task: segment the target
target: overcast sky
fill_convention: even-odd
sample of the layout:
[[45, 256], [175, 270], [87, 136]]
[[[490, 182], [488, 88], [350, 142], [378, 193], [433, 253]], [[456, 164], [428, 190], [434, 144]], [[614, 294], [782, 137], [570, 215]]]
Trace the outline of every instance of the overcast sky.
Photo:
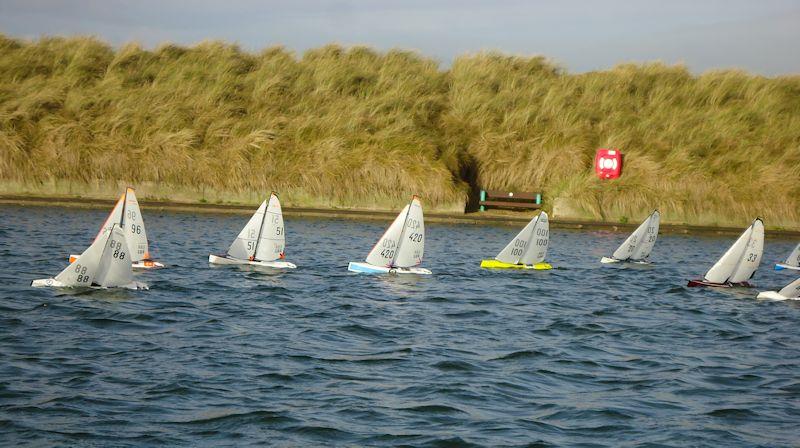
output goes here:
[[542, 1], [412, 0], [391, 2], [374, 0], [287, 0], [267, 1], [245, 0], [96, 0], [74, 1], [40, 0], [0, 0], [0, 33], [32, 39], [43, 35], [94, 34], [115, 45], [135, 40], [151, 48], [166, 41], [188, 45], [206, 39], [223, 39], [253, 51], [277, 43], [299, 52], [333, 42], [345, 45], [366, 44], [380, 49], [399, 48], [416, 50], [447, 65], [456, 55], [493, 48], [514, 54], [545, 55], [573, 73], [606, 68], [622, 62], [662, 61], [670, 64], [683, 62], [695, 73], [716, 68], [740, 68], [765, 75], [800, 74], [800, 0], [562, 0]]

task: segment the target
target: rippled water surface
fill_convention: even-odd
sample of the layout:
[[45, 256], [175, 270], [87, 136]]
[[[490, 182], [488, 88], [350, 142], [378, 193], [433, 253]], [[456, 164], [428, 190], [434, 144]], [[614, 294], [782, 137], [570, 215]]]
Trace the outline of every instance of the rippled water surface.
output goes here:
[[[207, 253], [223, 251], [248, 218], [241, 215], [200, 215], [144, 211], [154, 255], [170, 268], [136, 275], [152, 288], [148, 291], [95, 290], [81, 293], [28, 288], [31, 279], [56, 275], [66, 264], [65, 256], [86, 248], [108, 211], [3, 207], [0, 211], [0, 438], [2, 446], [152, 446], [342, 445], [353, 446], [796, 446], [800, 438], [800, 308], [797, 303], [756, 301], [756, 290], [730, 291], [685, 288], [685, 279], [703, 274], [735, 238], [661, 235], [649, 266], [605, 266], [598, 263], [626, 237], [620, 233], [552, 230], [550, 259], [557, 269], [547, 272], [487, 272], [477, 267], [481, 258], [493, 256], [517, 232], [515, 228], [428, 224], [425, 266], [435, 271], [432, 277], [370, 276], [347, 273], [347, 261], [362, 259], [388, 223], [287, 218], [287, 259], [299, 265], [296, 271], [273, 273], [207, 265]], [[787, 255], [794, 241], [768, 239], [763, 266], [753, 281], [762, 289], [775, 289], [795, 278], [790, 274], [771, 272], [771, 264]]]

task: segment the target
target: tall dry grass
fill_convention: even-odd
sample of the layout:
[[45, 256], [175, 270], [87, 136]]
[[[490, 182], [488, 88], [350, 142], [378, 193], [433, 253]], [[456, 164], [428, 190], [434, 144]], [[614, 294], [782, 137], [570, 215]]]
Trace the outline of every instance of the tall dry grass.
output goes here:
[[[477, 164], [478, 183], [491, 189], [544, 189], [547, 198], [562, 198], [587, 215], [601, 219], [638, 219], [657, 206], [668, 221], [704, 224], [744, 224], [759, 214], [772, 226], [800, 227], [800, 76], [766, 78], [737, 71], [716, 71], [693, 77], [685, 67], [656, 64], [616, 66], [613, 70], [569, 75], [541, 58], [522, 58], [493, 53], [482, 53], [458, 58], [451, 69], [450, 108], [442, 119], [451, 143]], [[622, 179], [602, 182], [592, 175], [593, 155], [598, 146], [620, 148], [626, 157]]]
[[[287, 205], [395, 208], [413, 193], [422, 194], [429, 208], [461, 209], [471, 188], [544, 190], [547, 209], [564, 203], [584, 217], [636, 220], [659, 206], [666, 221], [707, 224], [743, 224], [757, 214], [774, 226], [800, 228], [800, 76], [765, 78], [733, 70], [693, 75], [682, 66], [622, 65], [606, 71], [570, 75], [541, 57], [518, 57], [489, 52], [460, 56], [446, 72], [433, 60], [405, 51], [378, 52], [363, 47], [343, 48], [332, 44], [297, 55], [278, 46], [253, 54], [222, 42], [206, 42], [190, 47], [164, 45], [152, 51], [131, 43], [116, 50], [93, 38], [47, 38], [23, 41], [0, 36], [0, 182], [4, 185], [27, 185], [39, 192], [51, 185], [114, 185], [118, 182], [153, 186], [150, 190], [168, 200], [172, 191], [196, 191], [198, 200], [212, 191], [217, 198], [257, 197], [277, 189]], [[601, 182], [592, 176], [592, 158], [597, 147], [617, 147], [625, 153], [625, 171], [621, 180]]]
[[463, 209], [466, 188], [454, 179], [441, 157], [442, 149], [437, 123], [447, 101], [447, 75], [439, 71], [436, 63], [409, 52], [393, 51], [381, 54], [362, 47], [346, 49], [332, 45], [306, 52], [301, 58], [281, 48], [269, 48], [257, 54], [244, 53], [236, 46], [207, 41], [190, 48], [165, 45], [151, 52], [131, 43], [115, 51], [93, 38], [48, 38], [30, 43], [2, 37], [0, 42], [0, 179], [38, 184], [67, 179], [86, 183], [107, 182], [152, 183], [228, 191], [235, 195], [247, 191], [278, 191], [287, 205], [390, 207], [407, 201], [412, 193], [421, 194], [433, 208]]

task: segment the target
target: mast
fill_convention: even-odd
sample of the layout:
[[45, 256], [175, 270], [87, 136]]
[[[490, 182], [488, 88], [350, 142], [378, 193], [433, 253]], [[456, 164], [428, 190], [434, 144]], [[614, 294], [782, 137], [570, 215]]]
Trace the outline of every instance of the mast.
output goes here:
[[124, 232], [125, 212], [126, 211], [127, 197], [128, 189], [127, 186], [124, 194], [123, 197], [123, 204], [121, 216], [119, 225]]
[[259, 232], [256, 241], [255, 247], [254, 249], [253, 260], [255, 260], [255, 255], [257, 252], [258, 246], [260, 242], [261, 236], [263, 232], [263, 226], [265, 222], [269, 205], [269, 201], [274, 193], [273, 191], [267, 201], [263, 216], [262, 217], [262, 221], [259, 227]]
[[390, 267], [394, 267], [396, 259], [399, 254], [400, 250], [404, 237], [406, 231], [408, 218], [413, 204], [413, 200], [417, 198], [417, 196], [413, 195], [408, 208], [401, 233], [398, 242], [396, 250], [391, 262]]

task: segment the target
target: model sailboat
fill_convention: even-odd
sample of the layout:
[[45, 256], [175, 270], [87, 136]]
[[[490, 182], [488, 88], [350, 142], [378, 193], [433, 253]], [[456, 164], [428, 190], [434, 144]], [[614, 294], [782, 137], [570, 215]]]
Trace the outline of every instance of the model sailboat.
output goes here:
[[[125, 234], [131, 253], [132, 268], [145, 269], [164, 268], [164, 264], [150, 258], [148, 241], [140, 208], [133, 188], [128, 187], [119, 199], [95, 238], [95, 242], [99, 239], [115, 224], [119, 226]], [[79, 256], [70, 254], [70, 262], [75, 261]]]
[[764, 232], [764, 226], [761, 219], [757, 218], [742, 234], [739, 238], [706, 274], [703, 280], [692, 280], [688, 282], [688, 287], [705, 286], [721, 287], [742, 286], [748, 287], [752, 286], [747, 282], [753, 276], [759, 265], [763, 254]]
[[421, 203], [417, 197], [413, 196], [411, 202], [406, 205], [376, 244], [366, 258], [365, 262], [349, 262], [348, 271], [363, 273], [430, 274], [431, 270], [417, 267], [423, 261], [425, 237], [423, 213]]
[[295, 264], [283, 260], [285, 256], [285, 230], [280, 203], [276, 194], [272, 193], [268, 201], [264, 200], [256, 211], [231, 245], [226, 254], [222, 255], [209, 254], [209, 263], [228, 265], [249, 265], [262, 267], [291, 269], [296, 268]]
[[779, 291], [768, 291], [760, 292], [757, 296], [758, 299], [766, 299], [778, 301], [789, 300], [800, 300], [800, 277], [783, 288]]
[[647, 259], [651, 252], [656, 242], [659, 230], [660, 218], [660, 213], [656, 209], [640, 225], [616, 250], [611, 257], [603, 257], [600, 263], [615, 263], [625, 261], [640, 263], [647, 263]]
[[775, 270], [782, 270], [786, 269], [793, 270], [800, 270], [800, 242], [798, 244], [783, 263], [777, 263], [775, 266]]
[[132, 281], [132, 259], [126, 239], [125, 233], [118, 224], [114, 223], [65, 269], [54, 278], [33, 280], [30, 286], [37, 287], [80, 287], [105, 288], [120, 287], [130, 289], [148, 289], [146, 285]]
[[486, 259], [481, 261], [481, 268], [506, 269], [525, 269], [546, 270], [553, 269], [549, 263], [544, 262], [549, 244], [549, 223], [548, 216], [543, 210], [539, 215], [535, 216], [499, 254], [493, 259]]

